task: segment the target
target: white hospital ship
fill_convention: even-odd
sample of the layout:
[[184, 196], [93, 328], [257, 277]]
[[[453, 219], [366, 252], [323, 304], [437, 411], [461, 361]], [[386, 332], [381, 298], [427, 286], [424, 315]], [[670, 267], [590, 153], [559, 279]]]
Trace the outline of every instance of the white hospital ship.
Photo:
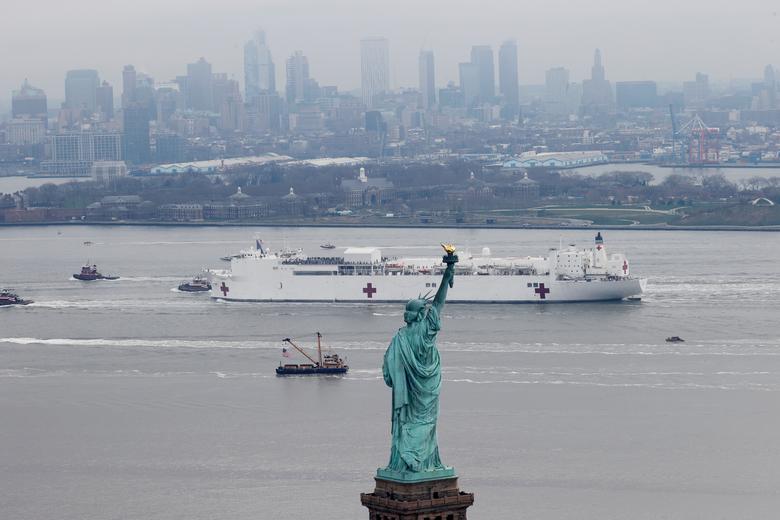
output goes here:
[[[268, 250], [258, 240], [257, 248], [232, 257], [230, 270], [211, 270], [212, 298], [228, 301], [265, 302], [405, 302], [421, 294], [435, 293], [444, 267], [441, 256], [425, 258], [386, 258], [379, 247], [346, 248], [342, 256], [324, 257], [308, 257], [301, 250], [273, 252]], [[448, 293], [447, 303], [540, 303], [620, 300], [641, 295], [647, 280], [631, 276], [628, 259], [620, 253], [608, 254], [600, 232], [592, 248], [580, 249], [574, 247], [551, 249], [548, 257], [493, 257], [489, 249], [484, 247], [480, 255], [459, 253], [454, 286]]]

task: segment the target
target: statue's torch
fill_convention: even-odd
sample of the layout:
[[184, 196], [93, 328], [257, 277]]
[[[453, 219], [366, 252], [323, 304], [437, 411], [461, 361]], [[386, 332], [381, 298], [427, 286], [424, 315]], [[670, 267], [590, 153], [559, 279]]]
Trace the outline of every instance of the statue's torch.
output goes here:
[[[442, 261], [443, 263], [447, 264], [448, 268], [454, 268], [453, 266], [459, 261], [458, 257], [455, 253], [456, 249], [453, 244], [441, 244], [441, 245], [446, 253], [447, 254], [443, 256]], [[454, 284], [454, 276], [449, 281], [449, 287], [452, 288]]]

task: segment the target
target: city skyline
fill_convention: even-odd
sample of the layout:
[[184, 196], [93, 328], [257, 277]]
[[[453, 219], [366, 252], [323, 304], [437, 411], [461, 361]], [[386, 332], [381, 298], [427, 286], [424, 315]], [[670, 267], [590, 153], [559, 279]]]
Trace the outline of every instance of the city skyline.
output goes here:
[[[765, 64], [778, 64], [780, 21], [772, 8], [751, 0], [738, 7], [704, 10], [695, 28], [662, 10], [666, 0], [657, 2], [654, 9], [636, 6], [631, 16], [627, 6], [601, 1], [585, 10], [572, 9], [557, 17], [555, 27], [542, 30], [528, 21], [509, 23], [530, 12], [540, 17], [559, 6], [533, 3], [522, 7], [489, 0], [482, 14], [467, 6], [453, 13], [436, 0], [414, 8], [417, 14], [435, 13], [426, 24], [422, 15], [408, 20], [400, 16], [406, 1], [382, 18], [356, 2], [342, 1], [331, 11], [349, 10], [342, 21], [321, 6], [298, 1], [270, 4], [259, 17], [245, 0], [228, 0], [214, 13], [203, 2], [190, 5], [187, 11], [173, 9], [179, 2], [153, 7], [160, 16], [175, 11], [180, 22], [163, 30], [157, 17], [146, 24], [142, 35], [131, 22], [139, 13], [124, 7], [113, 15], [124, 23], [97, 27], [92, 38], [75, 37], [89, 27], [81, 19], [67, 25], [68, 34], [58, 25], [42, 32], [31, 32], [21, 19], [33, 13], [26, 6], [7, 8], [10, 29], [0, 36], [0, 43], [15, 50], [6, 60], [0, 84], [0, 105], [7, 107], [12, 89], [17, 89], [24, 79], [46, 91], [51, 100], [64, 100], [64, 71], [75, 69], [94, 69], [112, 85], [120, 85], [122, 67], [129, 62], [163, 83], [180, 74], [183, 65], [203, 56], [217, 69], [244, 83], [243, 46], [260, 25], [265, 29], [268, 43], [275, 56], [287, 56], [299, 49], [310, 58], [312, 76], [323, 84], [336, 85], [347, 92], [360, 88], [360, 40], [369, 35], [381, 35], [389, 40], [391, 88], [417, 86], [419, 49], [432, 49], [436, 55], [437, 87], [458, 79], [458, 64], [468, 60], [472, 45], [490, 45], [495, 54], [504, 40], [517, 38], [520, 82], [524, 85], [543, 85], [545, 70], [561, 65], [570, 70], [573, 82], [588, 78], [594, 48], [602, 48], [611, 81], [654, 80], [663, 83], [677, 83], [688, 80], [698, 71], [706, 71], [715, 82], [737, 79], [759, 79]], [[605, 27], [592, 22], [616, 17], [626, 22]], [[730, 32], [728, 42], [709, 36], [718, 30]], [[683, 15], [694, 7], [675, 5], [674, 14]], [[276, 59], [276, 78], [284, 77], [282, 60]], [[60, 7], [53, 4], [46, 9], [45, 23]], [[736, 22], [750, 20], [750, 31]], [[694, 43], [708, 37], [706, 46]]]

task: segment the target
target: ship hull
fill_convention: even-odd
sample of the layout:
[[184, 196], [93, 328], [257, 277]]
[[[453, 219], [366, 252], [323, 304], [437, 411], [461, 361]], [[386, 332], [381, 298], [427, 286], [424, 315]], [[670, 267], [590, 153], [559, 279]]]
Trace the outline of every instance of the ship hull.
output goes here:
[[76, 279], [82, 281], [96, 281], [105, 280], [110, 281], [120, 279], [116, 276], [90, 275], [74, 274], [72, 276]]
[[178, 290], [182, 292], [209, 292], [212, 287], [194, 286], [187, 284], [183, 284], [178, 286]]
[[[434, 294], [442, 277], [434, 275], [368, 275], [364, 276], [312, 275], [301, 276], [280, 267], [273, 271], [258, 267], [243, 266], [244, 262], [234, 262], [232, 272], [224, 275], [213, 275], [211, 297], [227, 301], [264, 302], [390, 303], [405, 302], [420, 295]], [[617, 301], [642, 294], [646, 281], [638, 278], [601, 278], [573, 280], [558, 280], [548, 276], [521, 275], [507, 276], [470, 276], [456, 276], [454, 286], [448, 293], [447, 303], [499, 303], [503, 304]]]
[[279, 376], [302, 375], [331, 375], [346, 374], [348, 370], [348, 367], [330, 368], [326, 367], [298, 368], [292, 368], [278, 367], [275, 372]]

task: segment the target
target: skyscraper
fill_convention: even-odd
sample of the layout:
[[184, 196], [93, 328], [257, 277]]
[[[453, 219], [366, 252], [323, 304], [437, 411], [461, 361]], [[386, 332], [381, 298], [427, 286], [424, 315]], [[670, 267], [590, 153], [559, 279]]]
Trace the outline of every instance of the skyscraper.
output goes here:
[[137, 76], [136, 71], [133, 65], [126, 65], [123, 70], [122, 75], [123, 82], [122, 99], [122, 108], [129, 106], [132, 103], [136, 101], [135, 96], [135, 92], [137, 85]]
[[633, 108], [652, 108], [656, 107], [658, 103], [657, 84], [652, 81], [630, 81], [626, 82], [616, 82], [616, 104], [619, 109], [625, 110]]
[[228, 79], [227, 74], [214, 74], [214, 101], [215, 111], [218, 111], [220, 115], [219, 126], [220, 130], [229, 131], [244, 130], [244, 118], [243, 101], [240, 92], [240, 88], [237, 80]]
[[703, 73], [698, 72], [694, 81], [688, 81], [683, 83], [684, 102], [687, 107], [702, 108], [704, 107], [710, 96], [709, 81], [708, 75]]
[[478, 104], [480, 99], [480, 84], [479, 67], [475, 64], [471, 62], [459, 63], [459, 82], [465, 108], [469, 109]]
[[421, 50], [419, 57], [419, 85], [421, 100], [421, 107], [425, 110], [430, 110], [436, 105], [436, 97], [434, 59], [433, 51], [429, 50]]
[[127, 162], [133, 164], [144, 164], [150, 162], [151, 158], [148, 111], [141, 105], [135, 103], [123, 109], [124, 156]]
[[97, 104], [96, 97], [96, 91], [100, 83], [97, 70], [85, 69], [71, 70], [66, 73], [65, 84], [65, 104], [67, 108], [76, 109], [83, 109], [94, 112]]
[[502, 99], [504, 117], [511, 119], [515, 117], [519, 110], [519, 90], [518, 67], [518, 56], [517, 45], [515, 41], [511, 40], [504, 42], [501, 46], [499, 52], [499, 89]]
[[495, 97], [495, 73], [492, 47], [485, 45], [473, 46], [471, 50], [471, 63], [477, 67], [479, 79], [479, 103], [489, 103], [493, 101]]
[[369, 108], [374, 107], [376, 96], [388, 92], [390, 87], [389, 76], [389, 47], [388, 40], [384, 38], [366, 38], [361, 41], [361, 75], [362, 97], [363, 103]]
[[612, 88], [610, 82], [606, 79], [605, 70], [602, 64], [601, 50], [596, 49], [594, 53], [594, 62], [591, 72], [591, 78], [583, 81], [582, 112], [587, 115], [595, 115], [609, 111], [613, 104], [613, 97]]
[[309, 66], [307, 57], [303, 55], [301, 51], [296, 51], [287, 59], [286, 66], [286, 99], [289, 104], [301, 102], [306, 99], [306, 91], [309, 81]]
[[46, 122], [47, 118], [47, 98], [44, 91], [29, 84], [26, 78], [20, 89], [12, 92], [12, 118], [40, 119]]
[[212, 68], [210, 64], [202, 57], [196, 62], [187, 65], [187, 72], [186, 91], [187, 107], [193, 110], [204, 111], [214, 111], [213, 99]]
[[102, 113], [107, 121], [114, 118], [114, 99], [113, 88], [105, 79], [100, 86], [96, 90], [96, 112]]
[[167, 127], [171, 118], [176, 111], [182, 109], [184, 105], [184, 100], [178, 84], [173, 83], [163, 84], [158, 86], [155, 92], [155, 109], [158, 128], [163, 128]]
[[569, 87], [569, 71], [562, 67], [557, 67], [546, 71], [545, 91], [545, 105], [547, 113], [558, 115], [564, 115], [567, 111], [567, 98]]
[[776, 76], [774, 68], [772, 65], [766, 65], [764, 72], [764, 90], [766, 91], [767, 105], [769, 109], [777, 109], [777, 89]]
[[255, 34], [253, 39], [248, 41], [244, 47], [244, 63], [245, 97], [248, 102], [263, 92], [267, 92], [274, 93], [276, 90], [275, 77], [275, 66], [273, 62], [270, 50], [266, 43], [265, 32], [260, 28]]

